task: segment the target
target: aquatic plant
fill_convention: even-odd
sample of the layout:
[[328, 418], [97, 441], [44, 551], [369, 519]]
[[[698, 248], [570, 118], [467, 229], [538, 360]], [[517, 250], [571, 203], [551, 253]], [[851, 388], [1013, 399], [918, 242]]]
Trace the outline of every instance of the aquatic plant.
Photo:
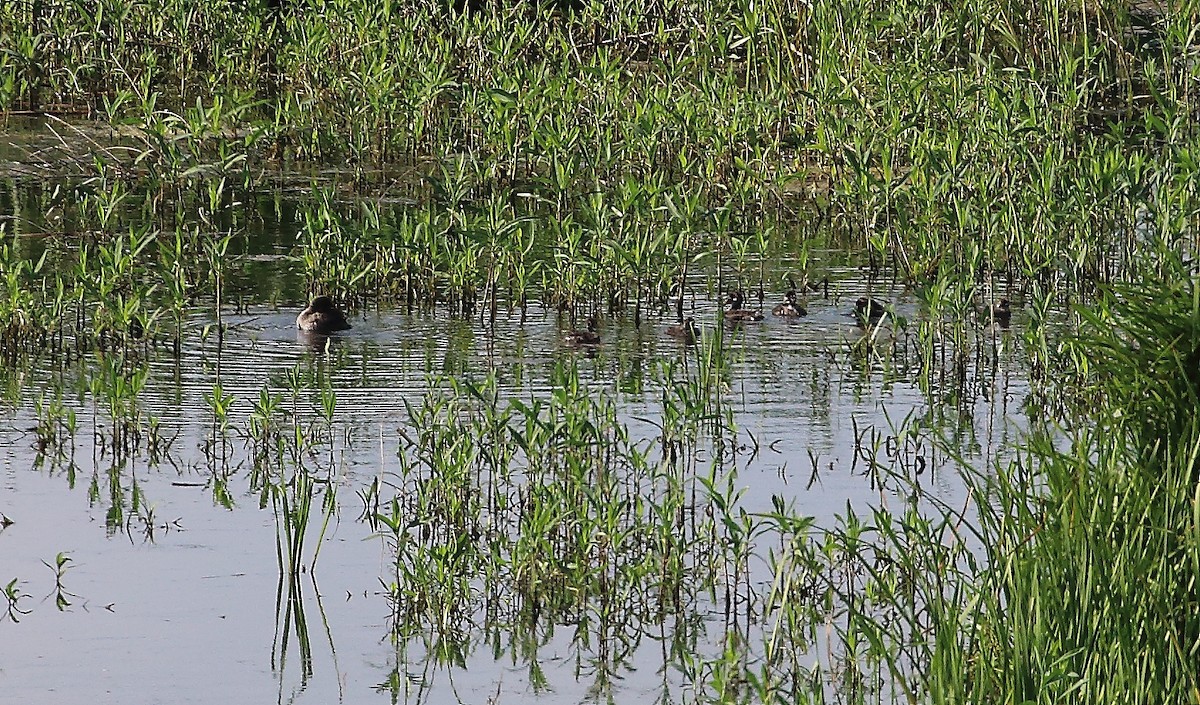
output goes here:
[[[312, 253], [329, 292], [371, 294], [396, 274], [409, 294], [431, 299], [445, 278], [456, 310], [470, 310], [476, 282], [495, 282], [497, 251], [481, 246], [508, 223], [533, 214], [550, 228], [542, 242], [570, 243], [552, 265], [542, 297], [554, 303], [606, 298], [641, 309], [641, 295], [679, 276], [678, 231], [660, 239], [657, 213], [683, 233], [712, 232], [715, 249], [729, 249], [740, 280], [751, 271], [748, 254], [779, 238], [779, 224], [815, 208], [791, 194], [818, 196], [817, 211], [867, 256], [869, 267], [920, 283], [948, 266], [976, 280], [995, 272], [1032, 280], [1055, 270], [1067, 286], [1084, 287], [1122, 274], [1144, 219], [1178, 237], [1197, 194], [1187, 166], [1197, 133], [1183, 106], [1196, 69], [1187, 59], [1190, 1], [1168, 13], [1106, 5], [1084, 9], [1065, 1], [1027, 8], [1028, 21], [1014, 22], [1011, 7], [984, 13], [960, 3], [932, 15], [915, 6], [841, 5], [818, 8], [781, 0], [747, 11], [737, 3], [664, 4], [662, 17], [691, 16], [695, 24], [651, 23], [625, 4], [600, 17], [596, 6], [565, 14], [539, 7], [530, 25], [522, 11], [482, 7], [467, 20], [439, 2], [377, 7], [357, 2], [332, 3], [320, 13], [275, 14], [268, 4], [209, 3], [200, 9], [105, 0], [92, 13], [55, 1], [5, 9], [19, 51], [5, 55], [8, 105], [51, 107], [65, 100], [105, 116], [138, 140], [130, 150], [98, 149], [94, 201], [102, 227], [130, 201], [130, 185], [145, 184], [169, 197], [200, 183], [208, 214], [220, 211], [229, 181], [253, 182], [253, 165], [276, 159], [347, 160], [368, 204], [377, 196], [447, 207], [418, 218], [433, 246], [410, 250], [411, 238], [380, 242], [376, 252]], [[368, 265], [398, 254], [412, 263], [373, 273]], [[393, 179], [394, 169], [410, 169], [414, 178]], [[487, 229], [472, 221], [491, 210]], [[236, 11], [237, 30], [222, 24]]]
[[61, 552], [56, 555], [53, 564], [43, 561], [43, 564], [53, 571], [55, 580], [54, 594], [56, 607], [62, 612], [71, 606], [69, 598], [75, 596], [67, 590], [64, 584], [64, 578], [70, 567], [72, 560], [70, 556]]
[[30, 611], [22, 608], [20, 604], [21, 600], [30, 597], [21, 591], [19, 584], [19, 578], [14, 578], [2, 587], [2, 591], [6, 600], [6, 608], [4, 614], [5, 617], [15, 623], [20, 621], [19, 617], [30, 613]]

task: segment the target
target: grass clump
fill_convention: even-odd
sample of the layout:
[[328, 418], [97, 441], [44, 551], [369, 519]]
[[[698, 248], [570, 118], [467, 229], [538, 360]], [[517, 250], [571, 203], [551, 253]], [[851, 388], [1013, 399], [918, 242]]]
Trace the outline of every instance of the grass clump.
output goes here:
[[977, 479], [981, 537], [989, 567], [979, 575], [971, 609], [962, 612], [961, 633], [931, 649], [927, 688], [938, 702], [1200, 703], [1200, 601], [1194, 588], [1200, 575], [1200, 523], [1197, 461], [1200, 456], [1200, 289], [1193, 274], [1176, 264], [1177, 285], [1117, 288], [1103, 297], [1097, 309], [1083, 312], [1084, 331], [1074, 347], [1079, 395], [1102, 402], [1071, 436], [1070, 448], [1061, 451], [1045, 436], [1034, 440], [1025, 456], [993, 477]]

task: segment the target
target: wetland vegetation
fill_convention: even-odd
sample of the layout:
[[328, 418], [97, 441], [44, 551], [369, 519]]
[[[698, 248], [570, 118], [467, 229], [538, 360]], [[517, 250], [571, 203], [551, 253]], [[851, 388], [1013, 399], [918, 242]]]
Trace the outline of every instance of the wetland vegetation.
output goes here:
[[[97, 684], [130, 700], [137, 681], [174, 700], [494, 701], [1200, 703], [1200, 419], [1200, 228], [1200, 2], [741, 1], [488, 2], [321, 0], [19, 0], [0, 4], [0, 444], [5, 459], [0, 504], [0, 672], [14, 697], [87, 702]], [[335, 300], [353, 327], [329, 335], [296, 330], [297, 313], [319, 295]], [[131, 630], [146, 641], [135, 664], [109, 661]], [[58, 665], [76, 633], [77, 675]]]

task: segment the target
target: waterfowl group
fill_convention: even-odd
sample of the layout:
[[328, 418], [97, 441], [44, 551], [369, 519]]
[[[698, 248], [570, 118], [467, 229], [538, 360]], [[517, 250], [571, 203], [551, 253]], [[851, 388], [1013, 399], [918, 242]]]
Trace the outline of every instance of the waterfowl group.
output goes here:
[[[351, 328], [346, 316], [328, 295], [315, 297], [297, 317], [295, 326], [303, 331], [326, 335]], [[743, 308], [744, 298], [741, 289], [729, 292], [728, 309], [722, 312], [725, 322], [736, 324], [764, 320], [761, 311]], [[852, 315], [863, 328], [877, 323], [888, 313], [888, 306], [878, 300], [864, 296], [857, 299]], [[586, 329], [568, 331], [563, 337], [567, 344], [577, 346], [591, 346], [601, 343], [597, 317], [593, 315], [588, 318]], [[771, 311], [776, 317], [797, 318], [807, 315], [805, 307], [797, 301], [797, 291], [793, 287], [785, 293], [785, 301]], [[694, 318], [688, 317], [681, 324], [669, 326], [666, 330], [667, 335], [690, 344], [698, 340], [701, 334]], [[1002, 298], [996, 303], [983, 311], [988, 321], [1006, 329], [1011, 321], [1010, 300]]]
[[298, 329], [308, 332], [326, 334], [351, 328], [343, 312], [337, 308], [332, 299], [327, 296], [318, 296], [297, 316], [296, 323]]

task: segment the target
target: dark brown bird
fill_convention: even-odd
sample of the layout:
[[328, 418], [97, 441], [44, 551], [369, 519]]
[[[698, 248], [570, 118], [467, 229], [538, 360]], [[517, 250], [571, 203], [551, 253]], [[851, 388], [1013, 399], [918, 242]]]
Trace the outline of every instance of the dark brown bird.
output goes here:
[[588, 325], [586, 330], [570, 330], [564, 336], [564, 341], [570, 345], [595, 345], [600, 343], [600, 337], [597, 331], [598, 323], [596, 316], [590, 316], [588, 319]]
[[1003, 328], [1007, 328], [1011, 321], [1011, 316], [1010, 301], [1006, 298], [1001, 298], [998, 302], [989, 309], [987, 313], [989, 320]]
[[797, 293], [794, 288], [785, 293], [785, 302], [777, 306], [773, 310], [774, 316], [793, 318], [805, 316], [807, 312], [803, 305], [799, 304], [796, 300]]
[[331, 298], [327, 296], [317, 296], [297, 317], [296, 322], [297, 328], [303, 331], [326, 334], [351, 328], [343, 312], [338, 309]]
[[700, 336], [700, 332], [693, 318], [689, 317], [684, 320], [682, 324], [669, 326], [666, 331], [669, 336], [676, 338], [688, 344], [696, 343]]
[[735, 290], [730, 292], [728, 302], [731, 308], [724, 312], [724, 317], [727, 322], [734, 323], [738, 323], [750, 321], [762, 321], [764, 317], [761, 311], [744, 309], [743, 306], [744, 300], [741, 290]]
[[886, 305], [876, 300], [866, 297], [860, 297], [856, 302], [854, 314], [852, 314], [857, 320], [860, 325], [864, 326], [876, 323], [887, 313], [887, 309]]

